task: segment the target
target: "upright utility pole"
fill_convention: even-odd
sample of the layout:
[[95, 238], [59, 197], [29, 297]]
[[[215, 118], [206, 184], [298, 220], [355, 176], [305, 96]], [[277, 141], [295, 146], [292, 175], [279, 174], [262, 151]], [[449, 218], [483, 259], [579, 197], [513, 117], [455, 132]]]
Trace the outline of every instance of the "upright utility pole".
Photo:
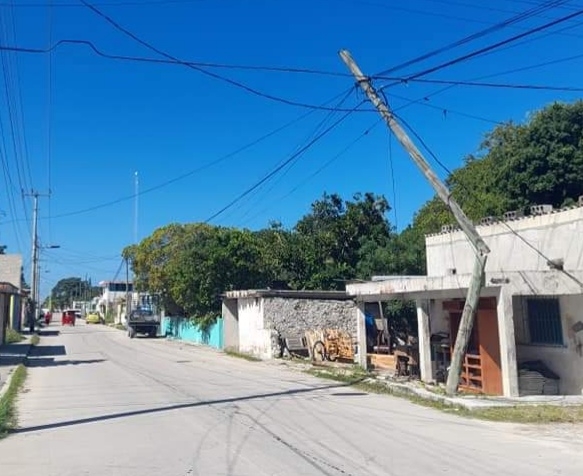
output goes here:
[[138, 207], [139, 191], [139, 187], [138, 172], [136, 171], [134, 175], [134, 244], [137, 244], [138, 240]]
[[129, 322], [129, 318], [131, 309], [131, 303], [129, 287], [129, 262], [128, 258], [125, 258], [126, 272], [126, 322]]
[[32, 235], [31, 243], [32, 247], [31, 254], [31, 283], [30, 287], [31, 295], [31, 321], [29, 324], [31, 332], [34, 330], [34, 323], [36, 319], [37, 305], [36, 299], [37, 299], [36, 293], [38, 277], [38, 234], [37, 230], [38, 220], [38, 202], [39, 194], [33, 192], [33, 212]]
[[476, 312], [478, 307], [481, 288], [483, 284], [485, 264], [490, 250], [473, 225], [453, 197], [448, 189], [431, 168], [429, 164], [404, 130], [398, 123], [387, 105], [381, 100], [371, 82], [362, 72], [348, 51], [342, 50], [339, 55], [355, 77], [358, 83], [387, 124], [441, 199], [446, 204], [453, 214], [457, 222], [466, 235], [474, 250], [476, 258], [470, 283], [453, 352], [451, 365], [446, 385], [446, 394], [451, 395], [456, 393], [459, 383], [462, 364], [467, 348]]

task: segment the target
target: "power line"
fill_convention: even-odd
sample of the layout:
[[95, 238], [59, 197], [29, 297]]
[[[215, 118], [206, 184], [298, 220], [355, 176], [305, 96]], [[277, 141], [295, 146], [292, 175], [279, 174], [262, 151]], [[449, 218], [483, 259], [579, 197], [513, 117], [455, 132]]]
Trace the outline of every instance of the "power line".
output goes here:
[[[314, 129], [291, 153], [293, 153], [300, 149], [308, 141], [314, 137], [324, 128], [326, 124], [336, 113], [330, 110], [326, 115], [316, 126]], [[263, 195], [269, 194], [277, 185], [291, 170], [300, 159], [303, 154], [298, 156], [291, 162], [290, 162], [277, 179], [273, 181], [270, 187], [265, 191]], [[343, 105], [350, 96], [353, 90], [349, 90], [347, 94], [335, 105], [337, 108]], [[253, 195], [257, 196], [260, 189], [258, 187], [253, 193], [248, 196], [250, 199]], [[251, 212], [254, 208], [251, 208], [246, 212], [239, 218], [243, 218]], [[283, 162], [283, 158], [276, 166]]]
[[[47, 167], [47, 171], [48, 191], [49, 195], [48, 200], [48, 210], [49, 218], [52, 214], [52, 143], [52, 107], [53, 85], [53, 55], [51, 50], [48, 54], [47, 83]], [[53, 42], [53, 0], [50, 0], [48, 14], [48, 38], [47, 45], [50, 46]], [[49, 240], [52, 240], [52, 232], [51, 221], [50, 218], [48, 222], [49, 234]]]
[[565, 86], [555, 86], [535, 84], [497, 83], [479, 81], [463, 80], [450, 80], [428, 79], [423, 79], [419, 78], [415, 79], [379, 76], [374, 79], [386, 79], [402, 83], [406, 85], [410, 82], [424, 83], [429, 84], [442, 84], [458, 86], [466, 86], [505, 89], [541, 90], [547, 91], [574, 92], [583, 92], [583, 87]]
[[[92, 5], [99, 6], [115, 7], [122, 6], [150, 6], [172, 4], [178, 4], [201, 3], [202, 0], [142, 0], [138, 1], [105, 2], [97, 2]], [[22, 3], [14, 5], [15, 7], [28, 8], [46, 8], [49, 6], [63, 8], [83, 8], [83, 6], [77, 3], [59, 2], [49, 3], [45, 2], [41, 3], [34, 3]], [[0, 6], [6, 6], [11, 5], [8, 3], [0, 3]]]
[[[395, 117], [399, 119], [412, 134], [421, 144], [423, 147], [435, 161], [447, 174], [451, 175], [452, 171], [443, 163], [410, 124], [401, 117], [393, 113]], [[501, 223], [513, 234], [532, 250], [535, 252], [549, 264], [553, 261], [538, 248], [521, 235], [504, 220], [499, 223]], [[474, 200], [478, 201], [479, 199], [472, 190], [462, 182], [458, 182], [461, 186]], [[583, 283], [568, 271], [560, 268], [556, 268], [560, 271], [583, 287]]]
[[301, 107], [314, 108], [314, 106], [285, 99], [263, 92], [232, 79], [212, 72], [184, 61], [162, 50], [141, 38], [129, 30], [124, 27], [100, 10], [84, 0], [80, 0], [85, 6], [115, 28], [139, 44], [165, 58], [179, 63], [200, 73], [231, 85], [257, 96], [279, 102], [289, 105]]
[[[57, 49], [63, 45], [85, 45], [97, 55], [104, 58], [114, 60], [161, 64], [169, 64], [186, 66], [197, 71], [233, 85], [257, 96], [277, 102], [296, 107], [333, 111], [333, 108], [296, 101], [266, 93], [241, 83], [205, 70], [202, 68], [217, 68], [294, 73], [299, 73], [330, 76], [346, 76], [345, 74], [300, 68], [292, 68], [246, 65], [231, 65], [227, 64], [186, 61], [178, 59], [161, 59], [138, 56], [131, 56], [105, 53], [88, 40], [64, 39], [56, 42], [48, 48], [34, 48], [5, 45], [0, 45], [0, 51], [9, 51], [32, 54], [46, 54]], [[343, 109], [339, 111], [348, 113], [349, 109]]]
[[[208, 218], [205, 223], [212, 221], [255, 190], [257, 188], [277, 174], [282, 169], [296, 158], [307, 150], [336, 127], [348, 117], [353, 112], [348, 112], [344, 114], [336, 121], [315, 137], [299, 150], [265, 176], [263, 178], [247, 189], [226, 205]], [[359, 107], [364, 101], [362, 101], [355, 109]]]
[[[16, 46], [0, 45], [0, 51], [9, 51], [22, 53], [45, 54], [50, 54], [60, 46], [68, 44], [88, 46], [91, 50], [99, 56], [108, 59], [135, 62], [144, 62], [157, 64], [178, 65], [189, 65], [201, 67], [268, 72], [314, 75], [338, 77], [349, 77], [346, 73], [304, 68], [232, 64], [170, 60], [136, 56], [130, 56], [106, 53], [98, 49], [92, 42], [84, 40], [63, 39], [46, 48], [28, 48]], [[493, 88], [540, 90], [571, 92], [579, 92], [583, 91], [582, 87], [533, 84], [497, 83], [475, 81], [415, 78], [404, 76], [373, 75], [370, 79], [387, 80], [395, 82], [384, 87], [394, 86], [398, 83], [403, 84], [416, 83], [439, 84], [458, 85]], [[348, 112], [349, 109], [336, 108], [299, 102], [275, 96], [268, 97], [289, 105], [313, 109], [341, 112]], [[583, 57], [583, 55], [576, 55], [523, 68], [528, 69], [550, 65]], [[510, 72], [517, 72], [523, 70], [519, 68]], [[372, 110], [365, 109], [360, 111], [368, 112]], [[497, 73], [494, 75], [500, 75], [508, 73]]]
[[240, 226], [243, 226], [259, 216], [271, 208], [274, 203], [278, 203], [290, 196], [298, 190], [305, 184], [322, 172], [345, 154], [372, 131], [376, 126], [382, 123], [380, 119], [363, 131], [359, 136], [354, 139], [341, 150], [325, 162], [317, 169], [286, 193], [275, 200], [271, 200], [271, 206], [266, 207], [243, 222]]
[[494, 25], [441, 47], [435, 49], [383, 71], [377, 75], [386, 75], [423, 61], [432, 57], [436, 56], [473, 41], [477, 39], [481, 38], [515, 23], [525, 20], [541, 12], [562, 4], [567, 3], [568, 0], [555, 0], [533, 8]]
[[520, 39], [545, 30], [551, 27], [577, 17], [583, 15], [583, 9], [582, 9], [575, 12], [559, 18], [506, 39], [484, 47], [451, 60], [424, 70], [409, 76], [408, 80], [416, 79], [454, 65], [496, 49], [500, 47], [511, 43]]
[[392, 138], [392, 134], [389, 134], [388, 139], [388, 149], [389, 163], [389, 167], [391, 178], [392, 189], [393, 199], [392, 207], [394, 212], [395, 228], [398, 229], [398, 216], [397, 212], [396, 191], [396, 185], [393, 162]]
[[[267, 133], [229, 153], [206, 163], [194, 169], [151, 187], [139, 191], [138, 196], [144, 195], [160, 189], [192, 176], [197, 173], [219, 164], [249, 149], [301, 121], [316, 112], [316, 108], [303, 113], [303, 114]], [[39, 217], [39, 220], [55, 219], [73, 216], [94, 211], [134, 199], [136, 194], [128, 195], [93, 206], [48, 217]], [[342, 92], [322, 104], [324, 105], [329, 104], [341, 97], [346, 92]], [[12, 220], [16, 222], [21, 220]]]

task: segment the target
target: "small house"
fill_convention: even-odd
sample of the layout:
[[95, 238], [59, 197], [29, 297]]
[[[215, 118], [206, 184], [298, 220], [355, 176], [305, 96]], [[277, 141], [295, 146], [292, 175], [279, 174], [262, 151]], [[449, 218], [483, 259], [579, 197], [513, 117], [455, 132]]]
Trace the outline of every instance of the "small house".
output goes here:
[[356, 324], [355, 302], [343, 291], [306, 291], [284, 290], [239, 290], [241, 291], [227, 291], [223, 297], [222, 315], [223, 319], [224, 345], [225, 349], [230, 349], [249, 354], [262, 359], [270, 359], [283, 355], [286, 340], [303, 340], [308, 333], [315, 332], [332, 331], [346, 336], [355, 343], [357, 333]]
[[[487, 218], [477, 229], [490, 248], [479, 306], [462, 368], [460, 389], [472, 392], [506, 396], [558, 394], [579, 395], [583, 394], [583, 240], [583, 206], [554, 211], [551, 206], [536, 206], [526, 218], [510, 212], [502, 219]], [[375, 278], [372, 282], [347, 284], [347, 293], [358, 302], [357, 319], [364, 322], [366, 302], [408, 300], [416, 302], [418, 330], [417, 356], [420, 378], [427, 382], [443, 380], [448, 370], [474, 262], [474, 252], [465, 236], [458, 228], [446, 227], [440, 233], [426, 237], [427, 276], [388, 276]], [[362, 331], [358, 337], [360, 343], [365, 342]]]

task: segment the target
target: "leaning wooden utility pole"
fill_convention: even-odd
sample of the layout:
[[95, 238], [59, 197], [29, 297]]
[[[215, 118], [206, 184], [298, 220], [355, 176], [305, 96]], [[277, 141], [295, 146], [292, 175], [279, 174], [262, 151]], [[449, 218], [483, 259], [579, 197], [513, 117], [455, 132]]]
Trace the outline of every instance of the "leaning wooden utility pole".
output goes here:
[[448, 189], [431, 168], [429, 164], [401, 126], [396, 120], [388, 105], [383, 102], [369, 80], [362, 72], [348, 51], [342, 50], [339, 55], [355, 77], [359, 85], [379, 112], [387, 124], [441, 199], [449, 208], [474, 249], [476, 258], [457, 336], [455, 342], [450, 369], [446, 385], [446, 394], [451, 395], [456, 393], [459, 383], [462, 364], [467, 348], [473, 324], [479, 303], [480, 293], [484, 278], [487, 256], [490, 250], [473, 225], [453, 197]]

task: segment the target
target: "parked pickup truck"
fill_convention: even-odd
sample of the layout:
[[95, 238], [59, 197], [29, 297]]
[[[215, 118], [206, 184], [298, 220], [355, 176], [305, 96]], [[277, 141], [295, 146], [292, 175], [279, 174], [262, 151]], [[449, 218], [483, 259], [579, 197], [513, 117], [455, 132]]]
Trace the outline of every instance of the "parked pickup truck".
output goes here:
[[130, 338], [134, 338], [138, 334], [145, 334], [151, 337], [155, 337], [158, 333], [160, 322], [159, 317], [154, 314], [151, 310], [141, 309], [136, 309], [131, 311], [127, 325], [128, 335]]

